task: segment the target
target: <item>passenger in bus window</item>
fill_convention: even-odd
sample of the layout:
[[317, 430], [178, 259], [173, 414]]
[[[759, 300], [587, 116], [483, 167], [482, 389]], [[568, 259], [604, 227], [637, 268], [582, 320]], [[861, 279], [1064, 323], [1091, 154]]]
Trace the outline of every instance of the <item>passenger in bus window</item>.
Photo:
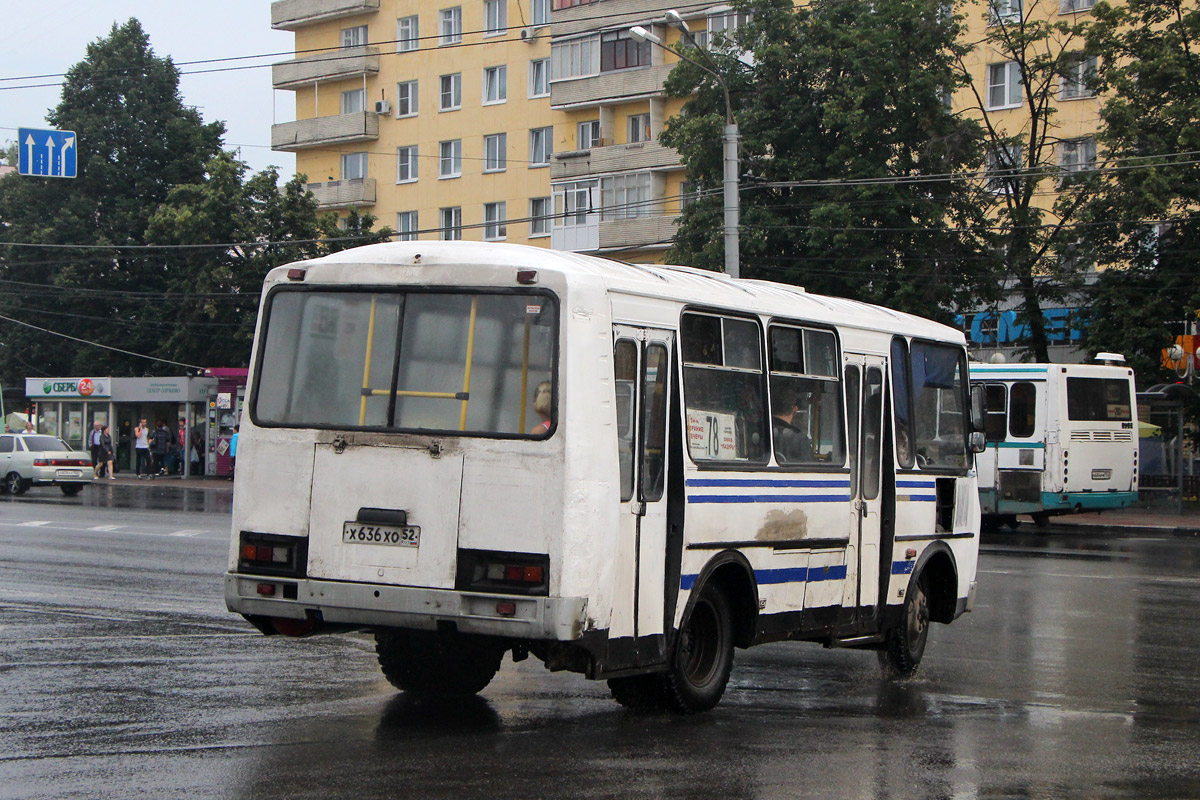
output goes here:
[[534, 411], [543, 419], [528, 432], [532, 435], [544, 435], [549, 432], [551, 424], [552, 393], [550, 381], [543, 381], [536, 386], [533, 403]]
[[794, 392], [782, 391], [775, 394], [772, 399], [772, 428], [776, 460], [781, 464], [811, 462], [813, 458], [812, 440], [802, 431], [792, 424], [799, 409], [797, 398]]

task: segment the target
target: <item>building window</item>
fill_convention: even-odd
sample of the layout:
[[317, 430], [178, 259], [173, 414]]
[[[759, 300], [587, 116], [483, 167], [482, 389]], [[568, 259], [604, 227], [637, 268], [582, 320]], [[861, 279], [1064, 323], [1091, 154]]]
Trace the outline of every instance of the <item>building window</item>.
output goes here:
[[561, 227], [576, 227], [586, 225], [593, 210], [592, 196], [596, 187], [596, 181], [590, 180], [559, 184], [554, 187], [555, 195], [560, 206], [559, 210], [561, 215], [557, 222]]
[[1013, 195], [1018, 190], [1020, 183], [1017, 173], [1022, 167], [1022, 147], [1018, 144], [1009, 144], [990, 149], [987, 155], [987, 189], [996, 194]]
[[604, 72], [630, 68], [649, 66], [651, 62], [651, 45], [650, 41], [638, 42], [626, 31], [611, 31], [602, 33], [600, 39], [600, 71]]
[[1067, 99], [1090, 98], [1096, 96], [1093, 87], [1096, 77], [1098, 61], [1096, 56], [1086, 56], [1082, 54], [1072, 54], [1067, 59], [1063, 74], [1060, 78], [1060, 99]]
[[503, 172], [506, 168], [506, 160], [507, 138], [506, 132], [484, 136], [484, 150], [485, 154], [484, 165], [484, 172]]
[[462, 218], [461, 207], [444, 207], [439, 210], [440, 227], [439, 238], [444, 241], [456, 241], [462, 239]]
[[507, 234], [506, 217], [506, 203], [502, 202], [484, 203], [484, 239], [488, 241], [497, 241], [505, 239]]
[[461, 177], [462, 144], [460, 139], [439, 142], [439, 179]]
[[1095, 170], [1096, 164], [1096, 140], [1089, 137], [1059, 142], [1058, 146], [1059, 152], [1059, 166], [1063, 173], [1063, 181], [1068, 180], [1071, 176]]
[[418, 50], [420, 46], [418, 16], [413, 15], [397, 19], [396, 48], [397, 52], [406, 52]]
[[368, 44], [367, 33], [367, 25], [353, 27], [342, 29], [340, 39], [342, 48], [352, 48], [364, 46]]
[[484, 36], [503, 35], [507, 29], [507, 0], [484, 0], [484, 19], [485, 23]]
[[367, 175], [367, 152], [352, 153], [342, 154], [341, 159], [341, 180], [364, 179]]
[[548, 58], [530, 60], [529, 65], [529, 98], [546, 96], [550, 94], [549, 78], [550, 74], [550, 62]]
[[550, 24], [550, 0], [532, 0], [531, 7], [532, 26], [542, 26]]
[[1021, 20], [1023, 9], [1023, 0], [989, 0], [988, 9], [988, 24], [992, 25], [1017, 23]]
[[551, 234], [551, 222], [552, 206], [550, 197], [538, 197], [530, 199], [530, 236], [544, 236]]
[[632, 143], [650, 141], [651, 137], [650, 126], [650, 113], [644, 113], [628, 116], [628, 131], [627, 142]]
[[1015, 61], [988, 65], [987, 106], [989, 110], [1018, 107], [1022, 103], [1020, 65]]
[[439, 11], [439, 46], [456, 44], [462, 42], [462, 11], [461, 7], [446, 8]]
[[396, 117], [409, 117], [418, 115], [418, 84], [416, 80], [397, 83], [397, 98]]
[[396, 229], [398, 233], [397, 241], [416, 241], [418, 238], [418, 211], [412, 211], [398, 212], [396, 220]]
[[484, 105], [502, 103], [506, 101], [507, 95], [507, 66], [502, 66], [484, 68], [483, 77], [483, 101]]
[[1094, 7], [1096, 0], [1061, 0], [1060, 5], [1060, 13], [1066, 14], [1090, 10]]
[[362, 113], [365, 109], [366, 101], [366, 90], [361, 88], [353, 90], [341, 92], [340, 114]]
[[412, 182], [418, 180], [418, 149], [417, 145], [397, 147], [397, 172], [396, 183]]
[[553, 44], [551, 49], [552, 67], [552, 80], [582, 77], [600, 74], [599, 35], [593, 35]]
[[598, 119], [577, 123], [577, 149], [584, 150], [597, 146], [600, 139], [600, 122]]
[[548, 166], [552, 152], [552, 145], [553, 127], [548, 127], [530, 129], [530, 150], [529, 161], [531, 167]]
[[446, 111], [457, 110], [461, 108], [462, 94], [462, 78], [461, 73], [440, 76], [439, 111]]
[[748, 23], [752, 18], [752, 14], [728, 9], [721, 12], [709, 14], [707, 18], [707, 36], [709, 41], [718, 34], [731, 35], [738, 28]]
[[604, 177], [600, 182], [602, 219], [606, 220], [638, 218], [650, 216], [651, 206], [651, 177], [649, 172]]

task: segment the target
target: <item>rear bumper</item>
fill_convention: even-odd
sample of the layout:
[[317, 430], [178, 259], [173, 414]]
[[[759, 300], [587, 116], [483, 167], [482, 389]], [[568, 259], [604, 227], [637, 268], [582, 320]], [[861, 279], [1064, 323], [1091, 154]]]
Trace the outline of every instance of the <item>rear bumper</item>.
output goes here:
[[[245, 615], [306, 619], [310, 612], [318, 612], [326, 623], [364, 627], [394, 627], [418, 629], [436, 629], [439, 622], [453, 622], [459, 632], [530, 640], [573, 641], [582, 637], [586, 619], [586, 599], [482, 594], [449, 590], [305, 579], [293, 579], [225, 573], [225, 596], [228, 610]], [[275, 585], [275, 596], [267, 597], [258, 593], [261, 584]], [[516, 608], [512, 614], [499, 614], [497, 603], [510, 603]]]
[[35, 467], [26, 475], [22, 475], [34, 486], [89, 484], [93, 482], [93, 472], [91, 466], [74, 468]]

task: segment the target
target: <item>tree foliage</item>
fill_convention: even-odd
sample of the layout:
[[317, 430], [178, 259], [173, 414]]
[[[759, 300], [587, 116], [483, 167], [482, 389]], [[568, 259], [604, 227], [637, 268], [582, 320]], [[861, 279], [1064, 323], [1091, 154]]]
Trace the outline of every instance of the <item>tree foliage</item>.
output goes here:
[[[959, 25], [936, 0], [879, 0], [874, 3], [818, 0], [799, 10], [788, 0], [744, 5], [754, 16], [731, 40], [717, 40], [708, 51], [679, 51], [721, 72], [728, 86], [741, 136], [741, 274], [802, 284], [814, 291], [888, 304], [943, 319], [985, 291], [987, 268], [981, 243], [971, 232], [982, 227], [974, 185], [945, 179], [946, 174], [976, 169], [981, 161], [980, 132], [974, 123], [950, 114], [944, 95], [960, 83], [953, 70]], [[726, 113], [721, 87], [704, 69], [684, 61], [672, 71], [666, 87], [671, 95], [691, 97], [661, 138], [679, 151], [690, 181], [703, 192], [700, 200], [684, 209], [671, 259], [714, 269], [722, 264], [721, 135]]]
[[[273, 265], [387, 237], [390, 231], [371, 232], [373, 218], [353, 216], [349, 223], [354, 239], [346, 239], [332, 215], [318, 216], [316, 202], [299, 175], [280, 189], [273, 169], [246, 178], [246, 166], [221, 150], [222, 122], [205, 123], [197, 111], [184, 105], [178, 90], [179, 72], [169, 59], [156, 57], [140, 24], [132, 19], [87, 47], [87, 57], [67, 73], [59, 106], [47, 117], [53, 126], [78, 133], [78, 178], [69, 181], [13, 176], [0, 181], [0, 316], [0, 379], [9, 384], [26, 375], [146, 375], [181, 370], [181, 365], [233, 366], [247, 364], [259, 286]], [[176, 362], [174, 367], [86, 342]], [[30, 325], [74, 337], [69, 339], [26, 326]]]
[[1110, 172], [1103, 191], [1088, 207], [1092, 244], [1101, 263], [1108, 265], [1097, 284], [1087, 340], [1090, 351], [1117, 350], [1129, 355], [1143, 386], [1173, 377], [1159, 366], [1161, 349], [1171, 344], [1186, 320], [1194, 322], [1200, 305], [1200, 275], [1195, 266], [1200, 246], [1200, 170], [1197, 157], [1200, 145], [1200, 9], [1193, 0], [1129, 0], [1119, 5], [1100, 2], [1093, 11], [1096, 22], [1089, 34], [1090, 51], [1102, 55], [1100, 82], [1109, 97], [1102, 108], [1102, 142]]

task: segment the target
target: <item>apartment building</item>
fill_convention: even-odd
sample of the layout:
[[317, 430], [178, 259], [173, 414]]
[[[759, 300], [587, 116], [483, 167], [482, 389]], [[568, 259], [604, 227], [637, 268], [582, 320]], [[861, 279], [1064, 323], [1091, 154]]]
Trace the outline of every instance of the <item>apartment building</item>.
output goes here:
[[323, 211], [371, 213], [405, 239], [469, 239], [549, 245], [551, 230], [550, 164], [554, 147], [550, 100], [550, 0], [445, 0], [435, 3], [412, 0], [278, 0], [272, 3], [272, 27], [295, 32], [295, 58], [273, 66], [273, 88], [295, 93], [297, 121], [272, 126], [272, 148], [296, 153], [297, 171], [306, 175]]

